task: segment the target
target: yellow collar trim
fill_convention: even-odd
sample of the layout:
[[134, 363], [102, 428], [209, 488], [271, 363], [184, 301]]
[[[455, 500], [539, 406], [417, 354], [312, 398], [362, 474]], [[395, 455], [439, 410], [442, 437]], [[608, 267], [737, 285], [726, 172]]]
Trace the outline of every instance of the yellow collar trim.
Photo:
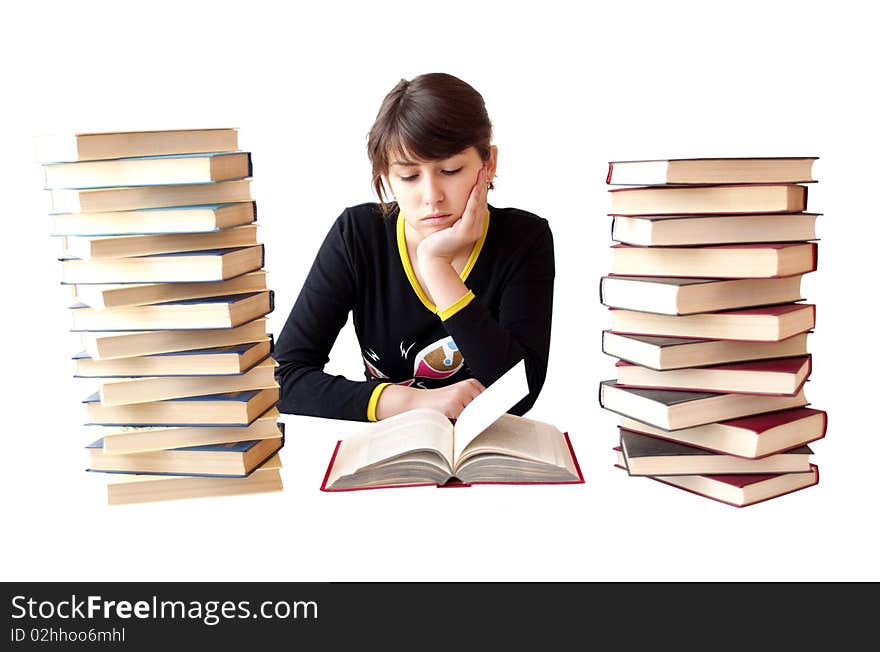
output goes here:
[[[405, 235], [405, 221], [402, 212], [398, 214], [396, 227], [398, 250], [405, 273], [414, 291], [422, 303], [433, 313], [437, 313], [437, 307], [428, 298], [417, 279], [408, 254]], [[462, 281], [465, 281], [475, 265], [485, 242], [488, 231], [490, 216], [490, 212], [487, 208], [487, 213], [481, 237], [475, 243], [467, 262], [459, 275]]]

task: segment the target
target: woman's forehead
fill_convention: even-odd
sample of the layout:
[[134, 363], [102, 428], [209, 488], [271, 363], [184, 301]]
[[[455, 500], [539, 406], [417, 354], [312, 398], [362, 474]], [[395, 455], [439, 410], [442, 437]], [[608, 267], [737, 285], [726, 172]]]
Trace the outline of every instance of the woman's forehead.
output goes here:
[[455, 159], [466, 157], [472, 150], [475, 155], [477, 150], [472, 146], [446, 157], [426, 159], [418, 156], [413, 153], [401, 148], [390, 151], [388, 156], [389, 166], [414, 166], [438, 164], [445, 163]]

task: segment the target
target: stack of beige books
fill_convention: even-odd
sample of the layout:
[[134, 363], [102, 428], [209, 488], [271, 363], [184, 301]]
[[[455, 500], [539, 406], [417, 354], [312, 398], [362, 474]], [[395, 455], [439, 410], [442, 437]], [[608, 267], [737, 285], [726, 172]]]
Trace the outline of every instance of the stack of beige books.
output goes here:
[[816, 213], [807, 212], [807, 196], [815, 157], [764, 157], [619, 161], [609, 163], [607, 184], [627, 186], [610, 190], [612, 226], [612, 273], [600, 279], [600, 301], [609, 308], [611, 328], [603, 332], [603, 352], [617, 358], [617, 377], [600, 383], [600, 406], [620, 414], [617, 465], [633, 476], [642, 476], [741, 508], [817, 484], [820, 477], [808, 444], [825, 436], [828, 414], [808, 406], [804, 386], [812, 370], [812, 357], [807, 349], [807, 336], [815, 326], [816, 306], [802, 299], [801, 277], [817, 269]]
[[61, 282], [72, 290], [71, 329], [80, 335], [82, 351], [74, 356], [75, 376], [97, 384], [97, 391], [84, 400], [87, 425], [96, 435], [88, 445], [89, 471], [108, 473], [108, 503], [113, 504], [281, 490], [279, 451], [285, 438], [276, 407], [279, 393], [266, 317], [273, 309], [273, 293], [267, 288], [263, 246], [257, 239], [256, 204], [250, 195], [251, 153], [239, 150], [236, 128], [75, 134], [36, 137], [37, 158], [43, 167], [53, 234], [59, 240]]

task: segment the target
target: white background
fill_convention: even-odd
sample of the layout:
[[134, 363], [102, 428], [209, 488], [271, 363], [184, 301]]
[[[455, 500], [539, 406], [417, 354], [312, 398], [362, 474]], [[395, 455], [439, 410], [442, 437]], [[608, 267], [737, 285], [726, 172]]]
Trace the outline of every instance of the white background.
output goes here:
[[[878, 580], [876, 374], [878, 204], [876, 197], [878, 128], [876, 19], [855, 2], [599, 3], [578, 10], [569, 2], [365, 2], [358, 8], [315, 3], [18, 3], [6, 9], [2, 54], [3, 82], [3, 298], [2, 580]], [[95, 388], [71, 377], [78, 339], [69, 332], [69, 292], [61, 288], [39, 167], [32, 158], [31, 136], [42, 133], [227, 126], [240, 128], [240, 146], [253, 152], [254, 182], [271, 288], [277, 293], [270, 328], [278, 335], [324, 234], [344, 206], [372, 200], [365, 138], [383, 96], [400, 79], [431, 71], [449, 71], [474, 85], [485, 97], [500, 152], [495, 206], [518, 206], [548, 218], [556, 239], [557, 275], [551, 360], [546, 385], [531, 415], [570, 432], [587, 484], [563, 487], [484, 487], [444, 491], [428, 488], [326, 495], [318, 490], [334, 443], [362, 425], [287, 417], [287, 444], [283, 452], [283, 493], [107, 508], [102, 475], [86, 473], [83, 398]], [[597, 299], [597, 280], [610, 269], [608, 199], [604, 182], [608, 160], [735, 155], [818, 156], [808, 209], [821, 213], [819, 270], [804, 281], [805, 296], [818, 305], [818, 326], [809, 340], [815, 368], [806, 392], [813, 405], [831, 415], [827, 438], [813, 445], [821, 485], [746, 509], [736, 509], [613, 469], [616, 417], [598, 408], [598, 381], [614, 376], [613, 360], [599, 352], [600, 333], [610, 320]], [[354, 334], [347, 326], [338, 339], [329, 369], [358, 379], [362, 370]]]

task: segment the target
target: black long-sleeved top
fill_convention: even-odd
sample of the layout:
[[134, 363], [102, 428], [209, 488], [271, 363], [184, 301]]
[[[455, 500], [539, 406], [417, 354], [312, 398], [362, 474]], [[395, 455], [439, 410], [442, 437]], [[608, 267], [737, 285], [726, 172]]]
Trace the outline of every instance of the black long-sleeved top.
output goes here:
[[[547, 220], [519, 209], [491, 207], [482, 238], [476, 243], [461, 276], [470, 292], [439, 314], [418, 283], [407, 255], [403, 219], [397, 209], [383, 219], [376, 204], [369, 203], [347, 208], [334, 223], [322, 245], [277, 342], [274, 355], [279, 364], [276, 373], [281, 389], [280, 412], [354, 420], [375, 420], [375, 406], [382, 389], [390, 382], [426, 389], [444, 386], [473, 377], [487, 387], [521, 359], [525, 359], [530, 394], [509, 411], [521, 415], [531, 408], [544, 382], [548, 363], [555, 268], [552, 236]], [[364, 360], [366, 380], [358, 382], [323, 372], [331, 349], [349, 314], [353, 310], [353, 322]]]

